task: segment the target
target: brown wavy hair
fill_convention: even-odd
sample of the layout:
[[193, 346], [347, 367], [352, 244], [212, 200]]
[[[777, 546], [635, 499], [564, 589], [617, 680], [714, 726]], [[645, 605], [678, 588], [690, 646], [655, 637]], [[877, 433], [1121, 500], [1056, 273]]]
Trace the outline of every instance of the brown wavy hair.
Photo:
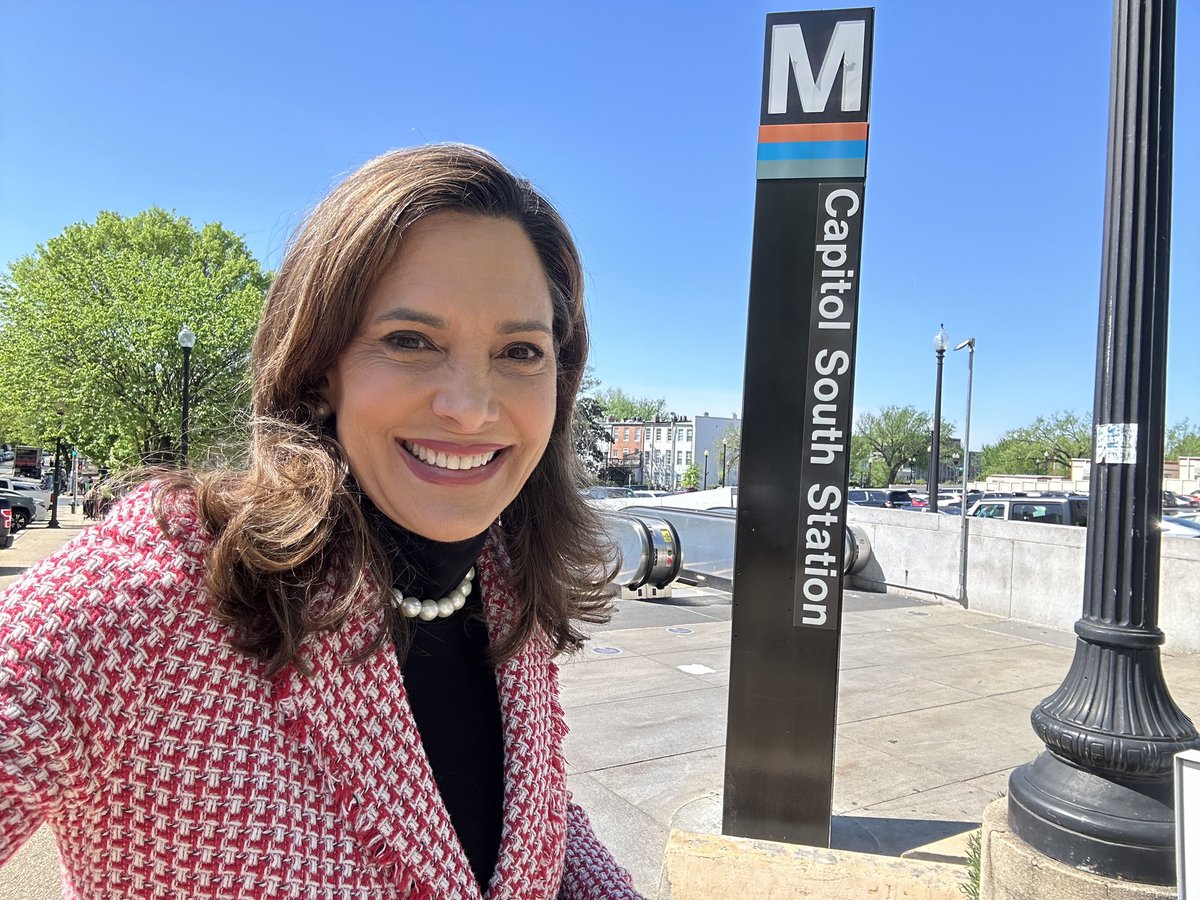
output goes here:
[[[580, 469], [570, 438], [572, 412], [588, 353], [581, 261], [568, 228], [546, 198], [484, 151], [465, 145], [436, 145], [387, 153], [357, 169], [313, 210], [292, 241], [267, 298], [251, 357], [252, 401], [249, 449], [245, 469], [173, 474], [159, 495], [159, 518], [165, 518], [162, 498], [182, 488], [195, 493], [200, 519], [213, 535], [206, 583], [216, 616], [234, 627], [239, 650], [266, 659], [271, 672], [300, 661], [296, 650], [309, 633], [338, 628], [366, 580], [381, 611], [380, 630], [366, 653], [375, 652], [392, 629], [399, 629], [403, 649], [411, 626], [390, 604], [391, 562], [364, 519], [341, 448], [320, 415], [322, 379], [357, 332], [369, 295], [397, 256], [406, 230], [423, 217], [449, 211], [510, 220], [520, 224], [536, 249], [550, 288], [557, 362], [556, 414], [548, 447], [526, 484], [499, 519], [512, 565], [512, 586], [523, 604], [517, 626], [492, 647], [492, 659], [503, 662], [541, 629], [557, 652], [578, 648], [584, 639], [577, 623], [607, 620], [613, 555], [598, 518], [579, 494]], [[314, 601], [332, 575], [337, 587], [332, 600]]]

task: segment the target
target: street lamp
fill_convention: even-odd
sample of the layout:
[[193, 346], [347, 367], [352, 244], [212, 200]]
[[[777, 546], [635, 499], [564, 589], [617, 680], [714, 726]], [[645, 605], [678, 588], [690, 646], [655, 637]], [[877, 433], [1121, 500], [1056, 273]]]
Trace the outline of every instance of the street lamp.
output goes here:
[[934, 337], [934, 345], [936, 353], [937, 367], [933, 430], [931, 449], [931, 469], [929, 481], [929, 508], [931, 512], [938, 512], [937, 492], [938, 488], [940, 452], [941, 401], [944, 354], [948, 346], [948, 338], [943, 325], [939, 325], [939, 330]]
[[65, 409], [60, 405], [57, 409], [57, 430], [55, 451], [52, 476], [52, 490], [50, 503], [51, 507], [51, 518], [47, 524], [47, 528], [60, 528], [58, 517], [59, 483], [58, 471], [59, 472], [62, 437], [62, 419]]
[[183, 351], [182, 419], [181, 424], [180, 461], [183, 466], [187, 464], [189, 437], [189, 399], [190, 377], [190, 356], [196, 341], [196, 336], [187, 325], [183, 325], [178, 335], [178, 342]]
[[705, 449], [703, 454], [704, 456], [703, 490], [707, 490], [708, 467], [709, 457], [709, 450]]
[[972, 336], [955, 346], [955, 352], [968, 349], [968, 374], [965, 428], [963, 447], [963, 457], [964, 461], [962, 477], [962, 513], [960, 527], [959, 584], [958, 600], [966, 606], [966, 581], [968, 546], [967, 498], [970, 473], [970, 438], [973, 365], [976, 340]]
[[722, 439], [721, 464], [720, 486], [725, 487], [726, 471], [726, 463], [727, 439]]
[[1162, 673], [1159, 611], [1162, 536], [1155, 524], [1161, 513], [1167, 339], [1176, 4], [1171, 0], [1145, 0], [1115, 4], [1098, 348], [1093, 413], [1093, 447], [1081, 617], [1074, 623], [1075, 654], [1062, 684], [1033, 710], [1030, 723], [1047, 750], [1015, 770], [1009, 778], [1008, 823], [1014, 836], [1052, 858], [1094, 875], [1165, 886], [1176, 880], [1174, 762], [1177, 752], [1200, 747], [1200, 733], [1172, 698]]

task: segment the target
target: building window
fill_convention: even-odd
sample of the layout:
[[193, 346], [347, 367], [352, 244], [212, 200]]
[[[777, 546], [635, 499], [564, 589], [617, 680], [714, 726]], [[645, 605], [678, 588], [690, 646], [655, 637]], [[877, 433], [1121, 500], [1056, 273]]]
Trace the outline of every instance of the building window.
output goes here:
[[663, 429], [659, 428], [655, 428], [655, 441], [663, 441]]
[[692, 431], [690, 428], [685, 430], [685, 434], [684, 441], [690, 443], [692, 439]]
[[687, 450], [685, 461], [687, 465], [691, 465], [692, 461], [692, 452]]
[[676, 456], [676, 465], [683, 465], [683, 450], [678, 450]]
[[634, 428], [633, 433], [633, 440], [636, 442], [640, 441], [640, 428]]
[[624, 429], [624, 435], [623, 440], [628, 441], [630, 437], [630, 430], [627, 426]]

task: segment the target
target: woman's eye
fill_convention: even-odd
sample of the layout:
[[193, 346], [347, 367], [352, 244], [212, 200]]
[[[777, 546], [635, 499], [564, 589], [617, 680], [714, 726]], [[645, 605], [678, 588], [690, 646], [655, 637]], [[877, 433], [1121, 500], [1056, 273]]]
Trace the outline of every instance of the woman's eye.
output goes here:
[[545, 352], [539, 347], [533, 344], [523, 343], [518, 343], [506, 347], [502, 354], [505, 358], [520, 362], [534, 362], [542, 360], [545, 356]]
[[392, 348], [400, 350], [418, 350], [427, 349], [431, 346], [428, 340], [420, 334], [409, 332], [393, 332], [384, 338], [385, 342]]

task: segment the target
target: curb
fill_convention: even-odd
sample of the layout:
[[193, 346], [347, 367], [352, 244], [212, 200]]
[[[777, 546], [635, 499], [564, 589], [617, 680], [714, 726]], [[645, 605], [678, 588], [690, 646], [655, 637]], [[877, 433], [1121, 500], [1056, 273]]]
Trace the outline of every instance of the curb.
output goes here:
[[706, 900], [729, 897], [752, 897], [758, 900], [791, 900], [795, 898], [812, 898], [822, 900], [861, 900], [874, 897], [892, 900], [962, 900], [961, 886], [968, 878], [963, 866], [724, 836], [698, 834], [674, 829], [671, 833], [666, 850], [659, 900]]

